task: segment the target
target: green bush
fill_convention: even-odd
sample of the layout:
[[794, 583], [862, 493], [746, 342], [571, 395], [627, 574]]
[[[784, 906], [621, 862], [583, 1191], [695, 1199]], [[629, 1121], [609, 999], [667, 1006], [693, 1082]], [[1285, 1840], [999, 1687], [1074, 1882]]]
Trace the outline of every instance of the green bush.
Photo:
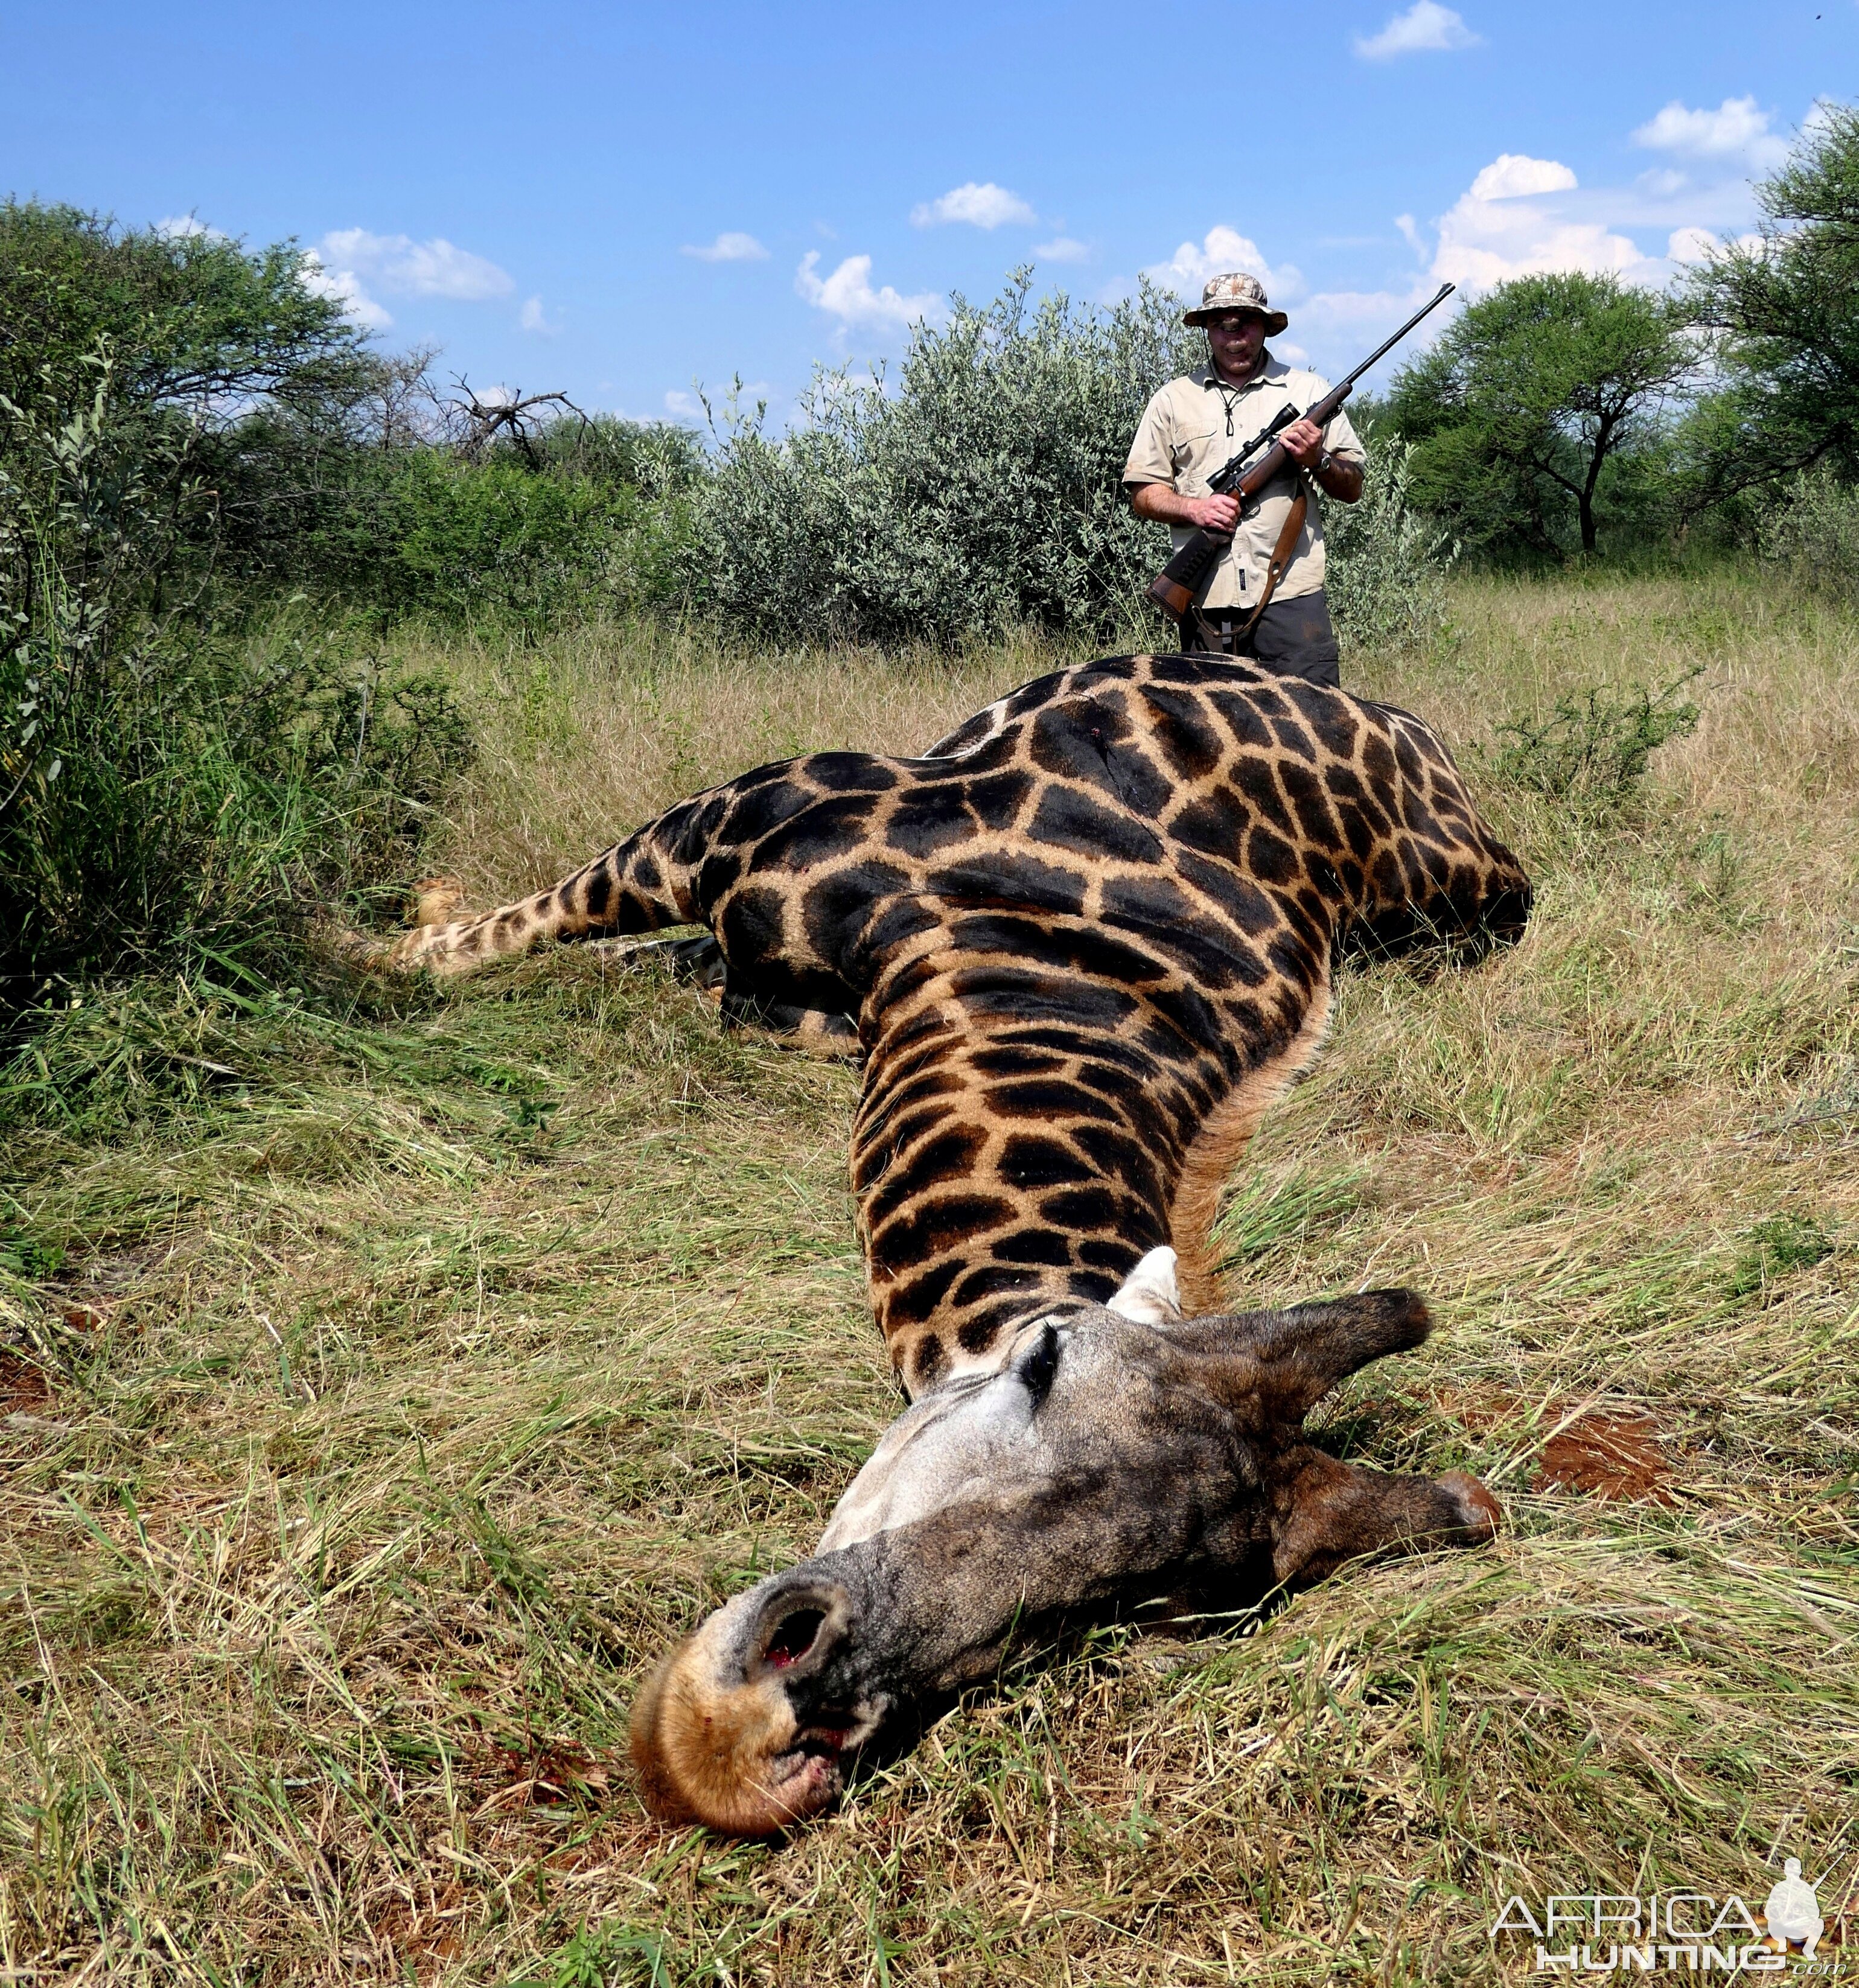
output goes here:
[[1672, 739], [1687, 735], [1696, 729], [1698, 707], [1680, 693], [1703, 671], [1701, 664], [1656, 693], [1640, 685], [1618, 695], [1600, 688], [1560, 697], [1547, 721], [1515, 720], [1498, 725], [1498, 736], [1507, 741], [1497, 754], [1496, 771], [1516, 785], [1592, 815], [1604, 816], [1617, 811], [1640, 786], [1654, 750]]
[[1459, 549], [1431, 519], [1413, 508], [1410, 489], [1412, 448], [1397, 439], [1377, 438], [1369, 431], [1364, 492], [1355, 505], [1325, 505], [1327, 592], [1340, 641], [1347, 650], [1390, 651], [1422, 645], [1443, 627], [1445, 617], [1445, 579]]
[[1830, 467], [1824, 465], [1796, 476], [1784, 489], [1759, 528], [1759, 545], [1763, 558], [1783, 568], [1793, 583], [1841, 602], [1859, 600], [1859, 490], [1840, 482]]
[[519, 448], [507, 444], [466, 451], [447, 441], [441, 404], [431, 398], [431, 432], [384, 422], [378, 408], [357, 403], [336, 432], [271, 408], [258, 410], [217, 438], [212, 474], [221, 505], [221, 574], [253, 600], [300, 590], [373, 610], [380, 615], [459, 625], [493, 620], [532, 628], [590, 614], [651, 610], [682, 598], [689, 530], [688, 489], [703, 465], [695, 437], [668, 426], [567, 417], [551, 422]]
[[400, 860], [438, 794], [469, 753], [469, 728], [443, 685], [397, 677], [343, 628], [310, 638], [286, 624], [265, 634], [226, 634], [162, 591], [186, 566], [171, 556], [190, 485], [176, 478], [173, 427], [133, 396], [134, 370], [106, 339], [94, 351], [46, 363], [25, 401], [8, 398], [0, 468], [0, 1029], [66, 982], [220, 952], [268, 967], [313, 902], [377, 879]]
[[[700, 438], [694, 430], [666, 422], [643, 422], [603, 414], [586, 418], [572, 413], [550, 421], [534, 440], [532, 452], [539, 465], [553, 474], [582, 476], [610, 487], [628, 486], [651, 500], [684, 494], [708, 476], [708, 465]], [[522, 451], [505, 443], [499, 451], [507, 458]]]
[[539, 474], [505, 458], [472, 464], [433, 448], [387, 452], [363, 464], [347, 507], [325, 539], [302, 563], [302, 578], [337, 583], [349, 596], [400, 616], [424, 616], [458, 624], [497, 618], [536, 624], [581, 614], [661, 605], [682, 586], [677, 558], [681, 511], [675, 499], [654, 502], [633, 486], [576, 474]]
[[728, 424], [710, 479], [695, 499], [699, 556], [694, 587], [708, 606], [790, 641], [844, 637], [951, 644], [1026, 624], [1092, 641], [1138, 622], [1144, 589], [1166, 554], [1165, 537], [1130, 516], [1120, 476], [1142, 407], [1158, 384], [1199, 359], [1202, 341], [1179, 326], [1177, 305], [1151, 289], [1102, 313], [1074, 307], [1062, 296], [1029, 309], [1024, 271], [985, 309], [956, 298], [947, 328], [918, 328], [891, 394], [880, 379], [861, 386], [842, 373], [816, 376], [799, 427], [779, 441], [767, 435], [759, 415]]
[[289, 945], [319, 907], [404, 875], [434, 807], [472, 752], [470, 727], [447, 685], [380, 662], [350, 630], [310, 637], [284, 627], [239, 639], [177, 630], [115, 653], [78, 685], [60, 715], [52, 752], [0, 820], [0, 1016], [42, 1002], [58, 984], [218, 955], [265, 973], [286, 965]]

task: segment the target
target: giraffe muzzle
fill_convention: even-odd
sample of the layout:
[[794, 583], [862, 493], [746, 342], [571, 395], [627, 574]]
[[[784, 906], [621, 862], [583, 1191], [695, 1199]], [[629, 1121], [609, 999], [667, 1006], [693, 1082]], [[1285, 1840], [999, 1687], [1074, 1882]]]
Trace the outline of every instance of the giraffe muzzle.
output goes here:
[[846, 1702], [826, 1673], [853, 1638], [857, 1607], [849, 1588], [811, 1562], [769, 1579], [719, 1610], [661, 1665], [636, 1700], [631, 1721], [631, 1750], [647, 1807], [669, 1822], [701, 1822], [731, 1834], [769, 1835], [827, 1807], [842, 1790], [843, 1756], [875, 1730], [886, 1707]]

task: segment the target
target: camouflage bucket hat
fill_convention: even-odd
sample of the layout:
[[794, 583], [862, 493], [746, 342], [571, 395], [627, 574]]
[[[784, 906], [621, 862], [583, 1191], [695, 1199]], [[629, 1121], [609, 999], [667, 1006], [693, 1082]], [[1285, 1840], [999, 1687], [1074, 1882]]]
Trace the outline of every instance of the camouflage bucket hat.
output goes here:
[[1200, 308], [1185, 314], [1184, 323], [1191, 326], [1205, 326], [1212, 318], [1237, 310], [1256, 313], [1264, 318], [1268, 336], [1283, 332], [1289, 321], [1285, 312], [1271, 310], [1265, 289], [1257, 278], [1244, 272], [1230, 272], [1214, 276], [1205, 286]]

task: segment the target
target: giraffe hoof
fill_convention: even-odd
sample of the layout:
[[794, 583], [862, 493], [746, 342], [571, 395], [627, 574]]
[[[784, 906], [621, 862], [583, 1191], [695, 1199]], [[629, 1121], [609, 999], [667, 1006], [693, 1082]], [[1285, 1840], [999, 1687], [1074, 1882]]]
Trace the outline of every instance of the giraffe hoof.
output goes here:
[[455, 877], [441, 876], [422, 880], [416, 885], [411, 921], [415, 928], [448, 923], [463, 904], [465, 894], [461, 883]]

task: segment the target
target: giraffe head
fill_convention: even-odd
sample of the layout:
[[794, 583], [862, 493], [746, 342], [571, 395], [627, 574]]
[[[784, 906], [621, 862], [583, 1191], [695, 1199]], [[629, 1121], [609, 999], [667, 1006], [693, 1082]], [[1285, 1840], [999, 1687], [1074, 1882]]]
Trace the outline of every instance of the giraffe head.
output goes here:
[[1281, 1311], [1182, 1320], [1173, 1303], [1172, 1252], [1152, 1251], [1108, 1307], [1083, 1303], [1031, 1318], [1014, 1334], [995, 1371], [958, 1375], [904, 1412], [846, 1492], [813, 1558], [752, 1587], [715, 1614], [661, 1665], [635, 1706], [631, 1743], [645, 1801], [660, 1816], [745, 1835], [767, 1835], [830, 1804], [856, 1749], [929, 1700], [993, 1672], [1012, 1640], [1087, 1613], [1173, 1597], [1225, 1605], [1320, 1577], [1351, 1559], [1414, 1543], [1476, 1544], [1495, 1530], [1499, 1507], [1475, 1479], [1454, 1475], [1436, 1482], [1348, 1467], [1314, 1449], [1303, 1435], [1303, 1417], [1337, 1381], [1376, 1357], [1418, 1344], [1428, 1330], [1426, 1307], [1411, 1291], [1374, 1292]]

